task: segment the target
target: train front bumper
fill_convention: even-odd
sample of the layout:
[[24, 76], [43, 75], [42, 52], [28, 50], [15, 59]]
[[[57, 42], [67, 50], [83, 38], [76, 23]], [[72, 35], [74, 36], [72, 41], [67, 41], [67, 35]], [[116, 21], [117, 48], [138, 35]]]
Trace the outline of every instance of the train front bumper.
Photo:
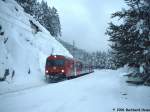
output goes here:
[[46, 79], [58, 79], [65, 78], [67, 77], [63, 74], [46, 74]]

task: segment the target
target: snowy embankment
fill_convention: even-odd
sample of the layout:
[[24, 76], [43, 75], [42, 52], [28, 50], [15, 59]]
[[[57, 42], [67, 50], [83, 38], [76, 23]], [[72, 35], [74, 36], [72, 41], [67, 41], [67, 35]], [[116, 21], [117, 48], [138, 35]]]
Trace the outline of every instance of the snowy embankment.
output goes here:
[[150, 91], [149, 87], [143, 86], [139, 86], [129, 85], [126, 83], [122, 72], [118, 71], [108, 70], [102, 70], [98, 71], [98, 70], [94, 72], [94, 73], [74, 79], [57, 83], [49, 84], [42, 87], [34, 88], [27, 90], [26, 90], [19, 92], [2, 95], [0, 95], [0, 110], [3, 112], [10, 112], [8, 111], [15, 112], [113, 112], [113, 110], [111, 109], [115, 109], [115, 112], [117, 108], [130, 109], [150, 109]]
[[31, 83], [34, 85], [38, 84], [43, 82], [44, 74], [44, 69], [45, 65], [46, 57], [52, 53], [52, 49], [54, 50], [53, 54], [57, 54], [64, 55], [70, 57], [72, 57], [69, 53], [55, 38], [51, 36], [49, 32], [42, 26], [29, 15], [25, 13], [21, 7], [13, 0], [0, 0], [0, 79], [6, 81], [1, 81], [0, 84], [0, 91], [4, 91], [4, 90], [16, 87], [16, 85], [20, 85], [20, 87], [24, 87], [24, 85], [31, 85]]

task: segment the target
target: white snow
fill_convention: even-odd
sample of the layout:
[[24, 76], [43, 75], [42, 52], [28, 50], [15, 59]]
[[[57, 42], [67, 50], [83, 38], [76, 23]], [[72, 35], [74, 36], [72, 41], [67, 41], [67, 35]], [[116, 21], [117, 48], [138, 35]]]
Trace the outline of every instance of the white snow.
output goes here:
[[[50, 84], [40, 87], [29, 89], [23, 91], [11, 93], [3, 95], [0, 95], [0, 108], [1, 112], [56, 112], [113, 112], [113, 108], [118, 109], [116, 108], [131, 109], [150, 109], [150, 91], [149, 87], [144, 86], [140, 86], [130, 85], [126, 83], [125, 82], [125, 78], [122, 71], [104, 70], [99, 70], [101, 71], [96, 70], [94, 73], [74, 79], [57, 83]], [[115, 112], [117, 112], [116, 109]], [[134, 111], [129, 111], [132, 112]]]
[[[10, 75], [7, 77], [6, 82], [0, 82], [0, 93], [4, 91], [8, 91], [5, 89], [10, 89], [13, 87], [19, 86], [19, 88], [23, 85], [28, 85], [27, 87], [32, 84], [33, 86], [37, 82], [38, 85], [39, 83], [43, 84], [44, 77], [44, 71], [46, 58], [51, 54], [53, 48], [54, 50], [53, 54], [66, 55], [64, 56], [72, 57], [72, 56], [55, 38], [51, 36], [49, 32], [28, 14], [26, 14], [20, 6], [13, 0], [6, 0], [4, 1], [0, 0], [0, 25], [2, 26], [2, 30], [0, 30], [4, 32], [4, 35], [0, 35], [0, 77], [4, 77], [5, 69], [9, 69]], [[41, 31], [36, 33], [35, 33], [33, 28], [31, 28], [31, 25], [29, 21], [30, 19], [32, 22], [38, 26]], [[15, 74], [12, 80], [11, 79], [13, 69], [15, 72]], [[7, 40], [6, 44], [3, 40]], [[30, 74], [27, 73], [30, 71]]]

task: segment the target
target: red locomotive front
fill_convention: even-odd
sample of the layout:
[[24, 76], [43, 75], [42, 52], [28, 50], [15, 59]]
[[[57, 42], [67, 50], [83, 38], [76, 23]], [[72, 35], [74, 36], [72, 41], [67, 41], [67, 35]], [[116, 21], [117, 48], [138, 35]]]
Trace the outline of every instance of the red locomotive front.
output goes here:
[[52, 55], [48, 57], [46, 61], [45, 72], [47, 80], [48, 79], [63, 79], [68, 77], [72, 74], [73, 66], [74, 61], [70, 58], [67, 58], [63, 56], [59, 55]]

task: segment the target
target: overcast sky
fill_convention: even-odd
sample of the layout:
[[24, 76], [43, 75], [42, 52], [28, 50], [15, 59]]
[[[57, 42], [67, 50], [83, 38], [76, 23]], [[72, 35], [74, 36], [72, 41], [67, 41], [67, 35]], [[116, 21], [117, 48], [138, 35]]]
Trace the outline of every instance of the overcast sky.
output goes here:
[[61, 38], [66, 41], [72, 43], [73, 39], [75, 42], [76, 46], [90, 52], [98, 50], [106, 50], [109, 48], [108, 43], [109, 45], [108, 38], [105, 34], [106, 28], [108, 27], [108, 23], [111, 21], [110, 16], [113, 12], [121, 10], [124, 6], [125, 5], [123, 0], [44, 0], [48, 2], [48, 6], [49, 4], [51, 8], [53, 5], [58, 11], [60, 17], [60, 21], [62, 26], [62, 36]]

